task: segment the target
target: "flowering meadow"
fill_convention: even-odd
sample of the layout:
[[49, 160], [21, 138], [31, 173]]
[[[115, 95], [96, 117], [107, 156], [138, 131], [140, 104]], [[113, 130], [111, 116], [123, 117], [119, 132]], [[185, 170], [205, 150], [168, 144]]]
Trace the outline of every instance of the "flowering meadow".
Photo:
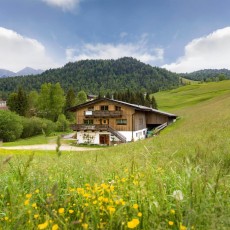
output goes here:
[[176, 123], [166, 129], [158, 136], [141, 141], [86, 152], [63, 152], [58, 155], [53, 151], [0, 150], [0, 230], [17, 229], [47, 229], [52, 230], [63, 229], [107, 229], [112, 230], [145, 229], [149, 230], [156, 229], [184, 230], [193, 229], [230, 229], [230, 95], [225, 95], [176, 112], [181, 116]]

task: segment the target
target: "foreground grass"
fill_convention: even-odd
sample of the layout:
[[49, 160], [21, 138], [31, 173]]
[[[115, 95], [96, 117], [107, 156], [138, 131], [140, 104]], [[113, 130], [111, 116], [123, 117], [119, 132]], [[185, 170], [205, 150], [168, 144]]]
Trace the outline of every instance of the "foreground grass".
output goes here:
[[0, 229], [113, 229], [230, 229], [230, 178], [229, 174], [230, 168], [230, 129], [225, 127], [230, 127], [230, 93], [211, 100], [200, 103], [192, 107], [175, 111], [182, 117], [179, 121], [156, 137], [142, 141], [99, 150], [95, 152], [80, 152], [65, 154], [58, 157], [55, 152], [34, 152], [21, 151], [16, 154], [12, 151], [0, 150], [0, 192]]

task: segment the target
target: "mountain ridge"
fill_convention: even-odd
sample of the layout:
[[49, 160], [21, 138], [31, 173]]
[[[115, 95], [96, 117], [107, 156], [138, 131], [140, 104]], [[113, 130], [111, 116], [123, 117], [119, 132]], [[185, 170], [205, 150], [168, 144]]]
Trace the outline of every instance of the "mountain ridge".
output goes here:
[[44, 70], [38, 69], [34, 69], [30, 67], [26, 67], [21, 70], [17, 72], [15, 72], [5, 69], [0, 69], [0, 78], [11, 77], [18, 76], [22, 76], [33, 75], [40, 74], [45, 71]]

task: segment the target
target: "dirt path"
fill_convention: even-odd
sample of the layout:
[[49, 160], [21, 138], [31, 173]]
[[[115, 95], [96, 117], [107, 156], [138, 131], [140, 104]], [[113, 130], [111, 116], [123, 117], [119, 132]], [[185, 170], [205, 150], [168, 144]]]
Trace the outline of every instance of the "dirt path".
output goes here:
[[[40, 145], [30, 145], [20, 146], [4, 147], [0, 147], [1, 149], [24, 150], [56, 150], [56, 144], [42, 144]], [[97, 150], [100, 148], [94, 148], [80, 147], [76, 147], [68, 145], [61, 145], [60, 150], [63, 151], [84, 151]]]

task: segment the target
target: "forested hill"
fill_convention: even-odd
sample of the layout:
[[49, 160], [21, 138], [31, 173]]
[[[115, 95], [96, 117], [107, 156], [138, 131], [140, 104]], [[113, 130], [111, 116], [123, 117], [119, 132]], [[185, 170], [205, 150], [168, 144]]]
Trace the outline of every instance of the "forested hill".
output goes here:
[[230, 79], [230, 70], [226, 69], [203, 69], [205, 70], [201, 70], [190, 73], [181, 74], [183, 77], [191, 80], [200, 81], [216, 81]]
[[111, 92], [120, 91], [128, 88], [136, 91], [142, 89], [151, 92], [156, 92], [162, 89], [170, 89], [179, 85], [179, 75], [158, 67], [154, 67], [145, 64], [132, 58], [125, 57], [117, 60], [85, 60], [66, 64], [64, 67], [55, 69], [50, 69], [39, 75], [15, 77], [0, 79], [0, 92], [11, 92], [16, 90], [20, 85], [26, 90], [39, 90], [42, 84], [46, 82], [54, 83], [59, 82], [65, 91], [72, 87], [76, 91], [84, 90], [88, 93], [97, 94], [100, 92]]

